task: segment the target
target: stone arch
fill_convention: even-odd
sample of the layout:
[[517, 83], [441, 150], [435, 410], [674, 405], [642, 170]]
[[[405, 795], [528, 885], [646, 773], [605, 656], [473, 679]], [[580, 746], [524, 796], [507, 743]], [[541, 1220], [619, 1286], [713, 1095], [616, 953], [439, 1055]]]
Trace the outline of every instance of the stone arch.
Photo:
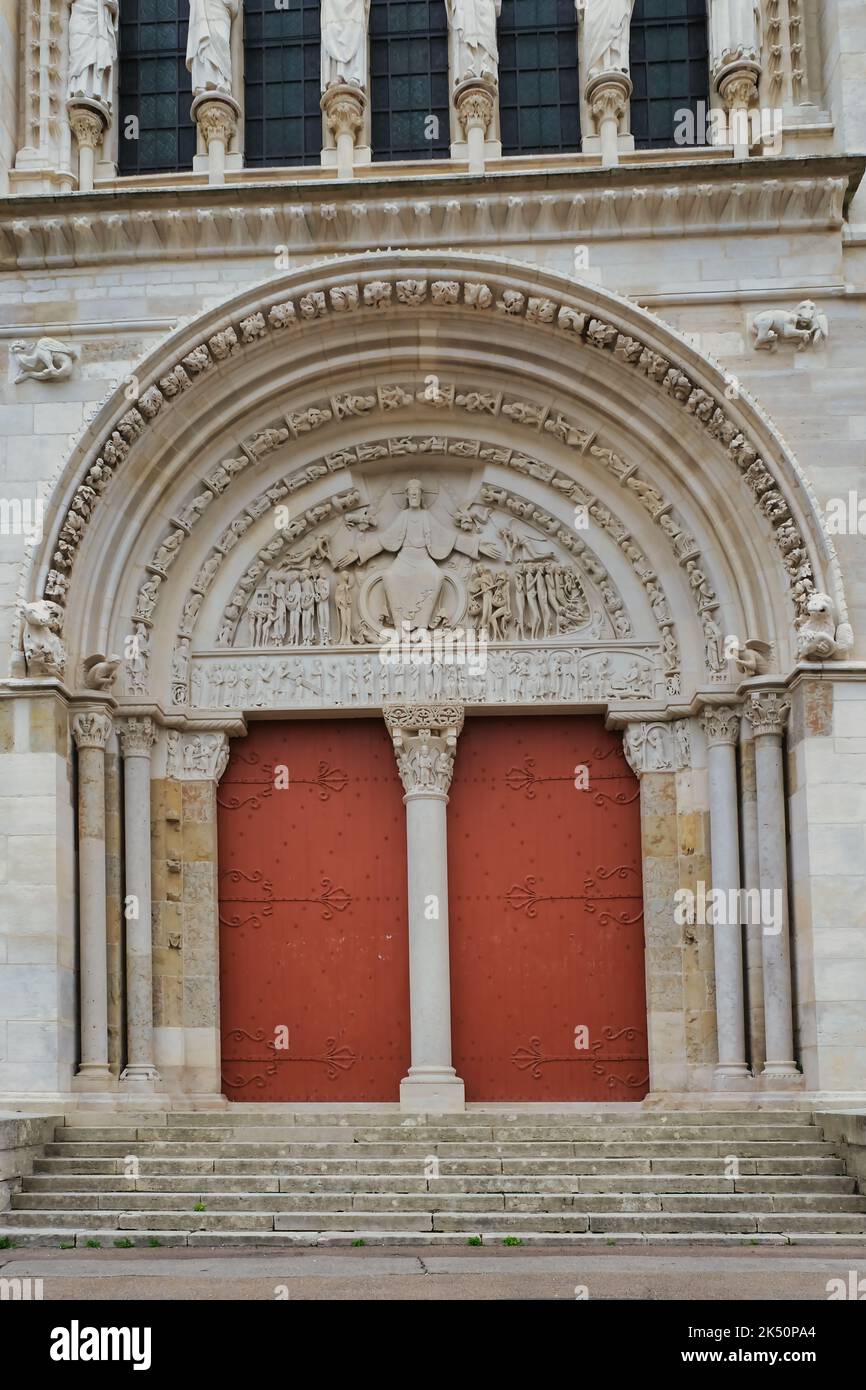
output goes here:
[[[133, 615], [119, 613], [115, 596], [127, 597], [130, 574], [147, 575], [163, 539], [147, 555], [137, 543], [161, 517], [161, 536], [177, 532], [177, 546], [212, 535], [233, 480], [264, 474], [276, 449], [306, 460], [314, 435], [332, 456], [382, 415], [418, 430], [456, 413], [471, 437], [482, 420], [493, 448], [507, 446], [584, 489], [591, 476], [597, 523], [624, 514], [622, 545], [634, 545], [659, 572], [659, 539], [674, 549], [680, 587], [698, 592], [695, 579], [720, 599], [727, 630], [772, 643], [779, 670], [791, 666], [810, 593], [826, 591], [835, 610], [837, 651], [847, 650], [852, 640], [837, 557], [801, 468], [765, 414], [714, 365], [652, 315], [603, 290], [508, 261], [465, 254], [392, 252], [332, 259], [259, 285], [175, 332], [139, 365], [135, 401], [119, 387], [100, 408], [78, 440], [55, 486], [43, 546], [25, 577], [22, 598], [46, 598], [68, 649], [74, 686], [82, 658], [114, 641]], [[699, 603], [691, 621], [692, 684], [701, 683], [698, 658], [705, 636]]]

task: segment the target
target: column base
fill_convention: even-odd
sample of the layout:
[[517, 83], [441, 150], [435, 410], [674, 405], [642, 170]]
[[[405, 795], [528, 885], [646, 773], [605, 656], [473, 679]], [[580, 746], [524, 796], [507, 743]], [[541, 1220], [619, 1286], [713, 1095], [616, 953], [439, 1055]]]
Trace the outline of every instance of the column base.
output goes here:
[[410, 1068], [408, 1075], [400, 1083], [400, 1104], [402, 1110], [418, 1113], [453, 1113], [465, 1111], [464, 1081], [457, 1077], [453, 1068], [432, 1068]]
[[78, 1071], [73, 1078], [72, 1084], [74, 1091], [89, 1092], [98, 1092], [115, 1091], [117, 1083], [117, 1078], [110, 1070], [107, 1064], [82, 1064]]
[[159, 1082], [160, 1075], [156, 1068], [150, 1065], [142, 1065], [127, 1066], [121, 1074], [120, 1080], [124, 1085], [124, 1089], [145, 1092], [151, 1092], [155, 1090], [155, 1083]]
[[750, 1091], [754, 1089], [755, 1079], [745, 1064], [721, 1064], [715, 1068], [713, 1080], [714, 1089], [718, 1091]]
[[798, 1087], [803, 1084], [803, 1077], [795, 1061], [774, 1061], [765, 1063], [760, 1077], [774, 1088]]

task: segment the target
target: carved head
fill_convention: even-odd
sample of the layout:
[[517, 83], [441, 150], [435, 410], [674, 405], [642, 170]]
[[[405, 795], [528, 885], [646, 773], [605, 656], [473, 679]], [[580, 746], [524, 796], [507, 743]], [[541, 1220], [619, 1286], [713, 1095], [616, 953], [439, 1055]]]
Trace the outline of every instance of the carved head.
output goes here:
[[798, 326], [809, 328], [815, 324], [818, 311], [815, 302], [807, 299], [801, 302], [797, 307], [796, 313]]
[[407, 484], [406, 494], [407, 498], [407, 504], [409, 508], [416, 509], [423, 506], [423, 491], [421, 482], [417, 479], [412, 479]]
[[21, 610], [25, 621], [31, 628], [46, 628], [53, 631], [59, 631], [63, 616], [63, 610], [56, 604], [46, 599], [39, 599], [34, 601], [22, 603]]
[[835, 610], [834, 602], [831, 596], [823, 592], [815, 591], [809, 594], [806, 606], [807, 613], [811, 615], [826, 614], [832, 615]]

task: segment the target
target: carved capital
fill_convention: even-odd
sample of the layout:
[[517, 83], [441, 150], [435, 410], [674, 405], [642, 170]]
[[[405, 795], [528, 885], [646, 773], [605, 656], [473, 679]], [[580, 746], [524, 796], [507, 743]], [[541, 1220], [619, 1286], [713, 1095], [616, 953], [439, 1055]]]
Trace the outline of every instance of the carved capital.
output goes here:
[[736, 746], [739, 740], [740, 722], [740, 712], [730, 707], [722, 706], [718, 707], [706, 707], [702, 712], [700, 721], [703, 728], [708, 746], [723, 745]]
[[732, 66], [725, 68], [717, 75], [716, 82], [720, 97], [728, 111], [751, 107], [758, 99], [758, 82], [761, 70], [755, 64], [735, 62]]
[[691, 765], [691, 746], [688, 720], [681, 720], [671, 723], [659, 723], [639, 722], [627, 725], [624, 735], [624, 754], [631, 768], [639, 777], [648, 772], [673, 772], [681, 770]]
[[386, 706], [383, 713], [391, 735], [402, 784], [407, 795], [447, 796], [451, 783], [458, 736], [463, 726], [464, 713], [462, 705], [431, 703]]
[[79, 148], [97, 149], [101, 142], [109, 120], [109, 110], [96, 102], [72, 101], [67, 106], [69, 123], [78, 144]]
[[486, 136], [494, 111], [496, 89], [491, 80], [470, 78], [458, 85], [454, 92], [454, 104], [466, 139], [471, 129], [481, 129]]
[[615, 119], [618, 123], [624, 115], [632, 90], [632, 82], [625, 72], [601, 72], [587, 84], [586, 98], [598, 126], [608, 119]]
[[149, 757], [155, 740], [155, 730], [153, 720], [149, 717], [131, 717], [119, 724], [119, 734], [123, 757], [136, 756]]
[[215, 97], [208, 94], [193, 102], [192, 113], [208, 148], [212, 140], [219, 139], [227, 147], [236, 130], [239, 110], [237, 103], [225, 96]]
[[790, 703], [778, 692], [751, 692], [745, 708], [745, 715], [751, 726], [755, 738], [763, 736], [782, 737], [790, 708]]
[[107, 714], [97, 711], [86, 711], [74, 715], [72, 719], [72, 731], [76, 746], [80, 749], [94, 748], [104, 751], [112, 726], [112, 721]]
[[322, 95], [320, 103], [329, 129], [335, 138], [347, 133], [351, 135], [354, 141], [363, 123], [366, 100], [365, 93], [358, 87], [348, 84], [334, 83]]

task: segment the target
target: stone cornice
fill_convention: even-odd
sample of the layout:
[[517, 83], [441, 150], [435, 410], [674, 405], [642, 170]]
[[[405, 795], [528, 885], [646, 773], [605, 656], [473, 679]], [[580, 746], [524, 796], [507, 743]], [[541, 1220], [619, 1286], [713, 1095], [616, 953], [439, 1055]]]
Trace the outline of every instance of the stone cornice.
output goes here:
[[670, 236], [841, 229], [848, 204], [863, 176], [866, 160], [858, 156], [815, 156], [742, 161], [685, 159], [650, 165], [624, 163], [613, 169], [489, 169], [484, 179], [455, 172], [367, 178], [344, 184], [322, 179], [286, 182], [239, 182], [221, 186], [119, 187], [82, 195], [31, 195], [0, 199], [0, 270], [79, 266], [192, 257], [261, 256], [263, 249], [281, 245], [304, 254], [348, 253], [378, 245], [464, 247], [576, 238], [580, 241]]

